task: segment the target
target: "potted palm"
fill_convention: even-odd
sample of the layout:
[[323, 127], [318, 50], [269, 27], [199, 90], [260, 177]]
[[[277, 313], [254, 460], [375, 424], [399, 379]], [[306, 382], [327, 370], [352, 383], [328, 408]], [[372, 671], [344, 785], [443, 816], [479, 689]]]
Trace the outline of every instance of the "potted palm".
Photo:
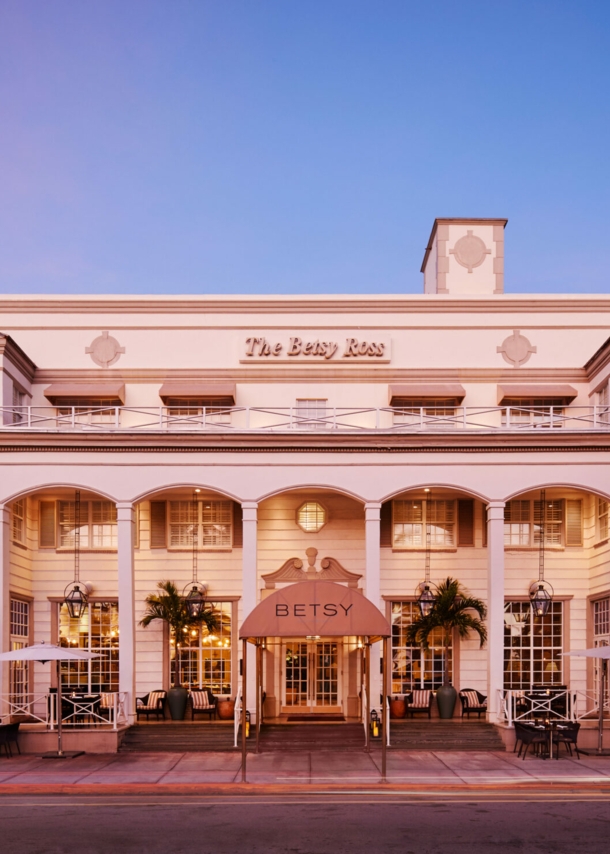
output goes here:
[[153, 621], [158, 620], [166, 623], [173, 632], [175, 640], [175, 654], [174, 685], [168, 692], [167, 698], [172, 720], [183, 720], [188, 697], [188, 690], [181, 685], [181, 646], [180, 641], [189, 630], [204, 624], [210, 632], [218, 628], [218, 616], [213, 607], [206, 605], [196, 617], [191, 616], [184, 600], [173, 581], [160, 581], [157, 586], [159, 592], [147, 596], [145, 601], [146, 607], [144, 614], [140, 622], [140, 626], [147, 627]]
[[472, 630], [479, 636], [481, 648], [487, 640], [487, 630], [483, 621], [488, 613], [483, 601], [469, 595], [456, 579], [448, 578], [438, 585], [436, 598], [430, 612], [413, 621], [407, 631], [407, 643], [418, 644], [423, 650], [428, 650], [432, 633], [437, 629], [441, 629], [443, 650], [443, 685], [438, 690], [436, 695], [440, 718], [448, 719], [452, 717], [457, 697], [457, 693], [450, 680], [449, 673], [449, 649], [453, 632], [457, 631], [460, 638], [466, 639]]

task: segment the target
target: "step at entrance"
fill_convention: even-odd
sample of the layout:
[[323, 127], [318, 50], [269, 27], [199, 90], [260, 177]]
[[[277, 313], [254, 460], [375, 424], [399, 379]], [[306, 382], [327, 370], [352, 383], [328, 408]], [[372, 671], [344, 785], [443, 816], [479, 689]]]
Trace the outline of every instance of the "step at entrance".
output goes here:
[[217, 752], [234, 750], [234, 732], [233, 725], [213, 723], [198, 724], [188, 723], [150, 723], [131, 726], [126, 732], [119, 748], [120, 753], [135, 752]]
[[438, 721], [409, 721], [400, 722], [392, 721], [390, 730], [391, 748], [407, 750], [426, 750], [437, 751], [450, 750], [473, 751], [505, 751], [505, 745], [497, 728], [492, 724], [484, 722]]
[[361, 751], [364, 747], [364, 733], [363, 724], [353, 723], [344, 724], [340, 723], [332, 724], [299, 723], [297, 724], [265, 724], [261, 725], [260, 742], [260, 752], [294, 752], [298, 751], [311, 752], [336, 751]]

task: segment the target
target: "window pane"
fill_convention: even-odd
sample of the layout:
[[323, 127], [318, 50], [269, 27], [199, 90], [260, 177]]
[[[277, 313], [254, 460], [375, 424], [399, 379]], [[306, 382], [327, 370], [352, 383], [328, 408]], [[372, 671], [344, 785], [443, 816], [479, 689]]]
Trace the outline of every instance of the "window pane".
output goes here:
[[[391, 604], [392, 645], [391, 674], [393, 694], [404, 694], [416, 689], [436, 689], [443, 684], [443, 654], [441, 630], [435, 630], [430, 637], [430, 650], [424, 651], [418, 646], [407, 644], [406, 636], [407, 628], [419, 615], [419, 608], [415, 602], [396, 601]], [[452, 652], [450, 646], [449, 657], [450, 678], [452, 667]]]
[[508, 689], [528, 689], [541, 685], [563, 685], [562, 631], [563, 627], [563, 602], [553, 602], [544, 617], [534, 617], [530, 602], [522, 602], [515, 601], [505, 603], [504, 626], [505, 643], [504, 648], [504, 686]]
[[92, 501], [92, 548], [117, 548], [117, 513], [116, 506], [113, 502], [105, 501]]
[[228, 501], [203, 501], [201, 505], [202, 533], [201, 542], [202, 547], [232, 547], [232, 503]]
[[[75, 542], [74, 532], [75, 530], [75, 501], [58, 501], [59, 529], [59, 545], [63, 548], [74, 548]], [[89, 503], [86, 501], [80, 503], [80, 548], [89, 548]]]
[[118, 620], [118, 603], [97, 602], [89, 604], [83, 616], [79, 619], [71, 619], [64, 604], [60, 605], [59, 622], [59, 642], [61, 646], [73, 649], [81, 649], [96, 653], [101, 657], [88, 661], [69, 661], [61, 662], [61, 670], [62, 686], [77, 691], [98, 693], [118, 691], [119, 643]]
[[170, 547], [192, 547], [194, 526], [196, 522], [195, 516], [196, 508], [192, 501], [184, 500], [186, 501], [170, 501], [170, 520], [169, 524], [170, 532]]
[[[231, 695], [231, 665], [232, 661], [231, 630], [231, 622], [232, 606], [230, 602], [212, 604], [218, 614], [218, 629], [209, 633], [205, 627], [194, 628], [183, 634], [179, 650], [181, 684], [194, 688], [208, 687], [214, 695]], [[175, 638], [172, 632], [170, 640], [171, 676], [173, 682], [177, 660]]]

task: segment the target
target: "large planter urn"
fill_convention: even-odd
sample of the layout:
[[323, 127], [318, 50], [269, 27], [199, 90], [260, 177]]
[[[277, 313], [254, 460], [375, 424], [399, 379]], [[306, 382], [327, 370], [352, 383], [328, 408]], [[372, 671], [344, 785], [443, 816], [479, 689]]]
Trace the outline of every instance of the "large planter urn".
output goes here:
[[406, 711], [406, 707], [405, 700], [396, 698], [390, 700], [390, 717], [393, 719], [401, 719], [405, 717]]
[[171, 719], [175, 721], [181, 721], [184, 719], [188, 697], [188, 689], [181, 687], [173, 687], [167, 693], [167, 701], [170, 712]]
[[437, 704], [440, 718], [443, 719], [451, 719], [453, 716], [455, 705], [457, 698], [457, 691], [452, 685], [443, 685], [437, 690], [436, 695]]
[[235, 700], [227, 699], [222, 700], [218, 700], [216, 709], [217, 715], [220, 720], [231, 720], [234, 718]]

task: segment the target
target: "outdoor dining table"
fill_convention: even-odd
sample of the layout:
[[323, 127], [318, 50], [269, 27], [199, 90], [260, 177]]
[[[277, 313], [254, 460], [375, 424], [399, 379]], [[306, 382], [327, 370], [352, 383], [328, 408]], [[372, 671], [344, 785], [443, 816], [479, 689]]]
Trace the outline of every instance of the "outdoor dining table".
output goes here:
[[[547, 752], [548, 758], [553, 759], [553, 740], [554, 734], [561, 730], [568, 728], [561, 724], [556, 720], [546, 720], [541, 723], [534, 723], [529, 725], [534, 729], [545, 732], [547, 740]], [[557, 746], [557, 751], [559, 751], [559, 744]], [[559, 752], [557, 754], [557, 759], [559, 756]], [[547, 758], [547, 756], [543, 756], [543, 758]]]

